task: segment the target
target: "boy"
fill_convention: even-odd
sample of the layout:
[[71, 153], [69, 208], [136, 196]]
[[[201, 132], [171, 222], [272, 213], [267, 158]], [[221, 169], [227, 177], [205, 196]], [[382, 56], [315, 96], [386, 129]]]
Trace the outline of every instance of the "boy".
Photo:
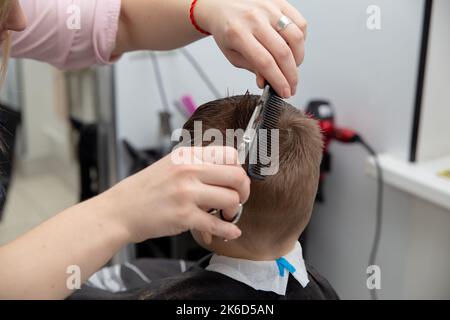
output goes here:
[[[242, 231], [242, 237], [233, 241], [225, 241], [210, 235], [193, 232], [193, 236], [199, 244], [215, 254], [204, 259], [196, 266], [182, 274], [151, 283], [145, 290], [137, 294], [140, 299], [337, 299], [338, 297], [328, 282], [310, 267], [306, 268], [302, 255], [302, 250], [298, 239], [309, 221], [318, 186], [322, 148], [322, 136], [317, 123], [292, 106], [284, 104], [278, 123], [279, 135], [279, 170], [275, 175], [269, 176], [263, 181], [252, 180], [250, 198], [244, 205], [242, 216], [237, 224]], [[183, 127], [190, 132], [192, 137], [200, 135], [208, 129], [216, 129], [226, 136], [226, 129], [245, 129], [259, 98], [248, 94], [223, 99], [207, 103], [199, 108]], [[200, 127], [193, 124], [201, 120], [201, 132], [193, 132]], [[235, 148], [237, 141], [231, 141]]]

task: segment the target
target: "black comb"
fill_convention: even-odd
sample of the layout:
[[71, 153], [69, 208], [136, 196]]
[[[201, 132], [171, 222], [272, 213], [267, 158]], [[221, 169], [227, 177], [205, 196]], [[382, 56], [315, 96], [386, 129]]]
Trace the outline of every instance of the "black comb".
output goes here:
[[[269, 92], [266, 98], [262, 103], [263, 105], [261, 113], [257, 120], [255, 140], [249, 154], [249, 161], [247, 173], [252, 179], [259, 180], [263, 180], [267, 177], [262, 173], [262, 169], [271, 167], [270, 159], [271, 160], [269, 152], [272, 150], [272, 133], [271, 129], [278, 129], [278, 123], [282, 108], [286, 102], [269, 86]], [[260, 134], [260, 129], [265, 129], [267, 135]]]

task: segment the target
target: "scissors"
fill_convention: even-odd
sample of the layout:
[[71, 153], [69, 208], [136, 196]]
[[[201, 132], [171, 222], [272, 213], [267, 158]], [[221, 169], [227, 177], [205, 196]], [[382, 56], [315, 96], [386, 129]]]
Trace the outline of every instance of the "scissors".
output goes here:
[[[238, 145], [237, 149], [238, 153], [239, 163], [244, 164], [249, 152], [255, 145], [255, 139], [257, 134], [256, 129], [261, 118], [262, 112], [269, 95], [270, 86], [267, 85], [264, 90], [260, 100], [256, 106], [252, 114], [245, 130], [242, 138]], [[234, 217], [231, 221], [226, 220], [222, 214], [222, 210], [218, 209], [211, 209], [207, 212], [215, 215], [220, 217], [222, 220], [227, 221], [233, 224], [237, 224], [241, 217], [243, 212], [243, 206], [241, 202], [237, 211]]]
[[270, 87], [267, 85], [265, 88], [261, 97], [252, 114], [248, 123], [242, 139], [237, 149], [240, 163], [244, 163], [248, 155], [250, 150], [254, 147], [255, 143], [254, 144], [257, 133], [256, 127], [257, 129], [258, 124], [261, 120], [262, 111], [269, 96]]

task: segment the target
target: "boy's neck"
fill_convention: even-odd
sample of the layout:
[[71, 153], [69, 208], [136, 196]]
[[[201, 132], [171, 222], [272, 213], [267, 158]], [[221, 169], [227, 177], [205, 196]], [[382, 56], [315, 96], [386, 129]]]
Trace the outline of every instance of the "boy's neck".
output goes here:
[[261, 250], [249, 249], [239, 244], [238, 240], [237, 242], [232, 241], [226, 242], [221, 246], [215, 250], [216, 254], [233, 258], [249, 260], [258, 261], [266, 261], [275, 260], [281, 257], [286, 255], [294, 249], [296, 241], [289, 241], [280, 246], [272, 247], [261, 245]]

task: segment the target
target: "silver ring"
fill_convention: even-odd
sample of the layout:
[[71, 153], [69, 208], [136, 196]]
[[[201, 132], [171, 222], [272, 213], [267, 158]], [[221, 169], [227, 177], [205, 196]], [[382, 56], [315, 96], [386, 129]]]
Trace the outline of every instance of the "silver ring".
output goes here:
[[284, 15], [278, 20], [277, 24], [277, 28], [276, 28], [278, 32], [282, 31], [286, 29], [288, 25], [292, 23], [292, 20], [288, 17]]
[[224, 216], [223, 215], [222, 210], [215, 209], [211, 209], [207, 212], [214, 215], [216, 215], [218, 214], [222, 220], [229, 222], [233, 224], [237, 224], [237, 223], [240, 219], [243, 212], [243, 206], [240, 202], [238, 210], [235, 215], [233, 219], [230, 221], [226, 220]]
[[237, 224], [237, 223], [241, 217], [243, 210], [243, 206], [240, 202], [239, 206], [238, 211], [235, 216], [231, 222], [233, 224]]

